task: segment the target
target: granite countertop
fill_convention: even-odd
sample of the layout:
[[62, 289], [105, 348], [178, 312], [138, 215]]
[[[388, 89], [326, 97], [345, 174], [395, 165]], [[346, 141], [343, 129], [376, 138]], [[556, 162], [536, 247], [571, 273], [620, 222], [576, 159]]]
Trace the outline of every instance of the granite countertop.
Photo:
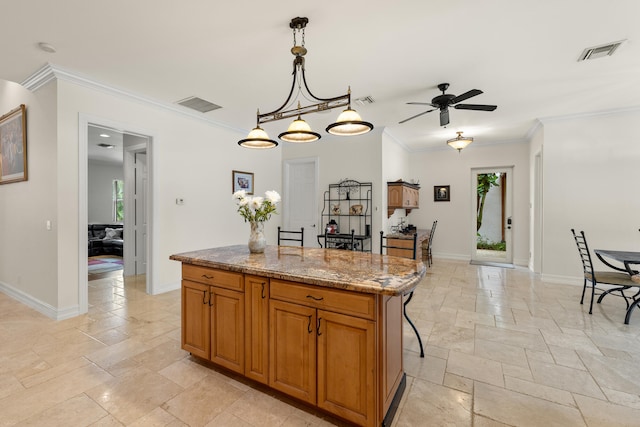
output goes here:
[[425, 275], [426, 267], [422, 262], [405, 258], [353, 251], [315, 248], [284, 246], [267, 246], [263, 254], [250, 254], [247, 245], [236, 245], [224, 247], [206, 249], [171, 255], [170, 259], [190, 264], [320, 286], [361, 292], [396, 296], [407, 293], [414, 288]]

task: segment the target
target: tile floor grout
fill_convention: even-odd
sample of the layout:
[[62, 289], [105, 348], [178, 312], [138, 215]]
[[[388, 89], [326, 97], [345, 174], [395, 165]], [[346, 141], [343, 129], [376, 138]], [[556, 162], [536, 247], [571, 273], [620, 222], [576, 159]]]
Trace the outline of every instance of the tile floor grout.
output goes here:
[[[408, 384], [392, 426], [493, 426], [560, 425], [564, 426], [637, 425], [640, 418], [640, 383], [633, 365], [640, 360], [640, 315], [624, 326], [625, 304], [618, 298], [607, 298], [588, 315], [588, 305], [579, 305], [581, 287], [543, 282], [528, 270], [470, 265], [466, 262], [436, 259], [406, 310], [418, 328], [425, 347], [425, 359], [419, 358], [417, 338], [405, 322], [404, 337], [404, 361]], [[63, 426], [146, 426], [328, 426], [337, 421], [303, 409], [207, 367], [180, 349], [180, 291], [153, 296], [145, 295], [143, 279], [115, 277], [89, 282], [90, 313], [58, 323], [0, 293], [0, 426], [21, 425]]]

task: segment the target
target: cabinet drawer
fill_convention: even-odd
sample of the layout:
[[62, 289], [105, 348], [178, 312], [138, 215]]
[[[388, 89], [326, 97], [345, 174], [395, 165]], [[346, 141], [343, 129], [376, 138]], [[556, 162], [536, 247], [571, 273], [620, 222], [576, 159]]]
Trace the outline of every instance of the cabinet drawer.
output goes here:
[[244, 291], [244, 286], [243, 275], [240, 273], [231, 272], [204, 267], [194, 265], [184, 264], [183, 263], [182, 274], [183, 279], [216, 286], [238, 291]]
[[375, 311], [375, 296], [370, 294], [366, 294], [342, 290], [336, 290], [314, 286], [310, 286], [284, 281], [276, 280], [272, 279], [270, 286], [270, 297], [276, 299], [327, 310], [362, 317], [369, 319], [374, 319]]

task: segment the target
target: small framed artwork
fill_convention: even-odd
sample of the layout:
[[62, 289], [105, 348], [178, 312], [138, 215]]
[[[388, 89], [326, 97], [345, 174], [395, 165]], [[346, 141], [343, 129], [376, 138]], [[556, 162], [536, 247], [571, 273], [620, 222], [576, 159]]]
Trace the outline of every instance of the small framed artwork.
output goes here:
[[27, 147], [26, 124], [26, 106], [23, 104], [15, 109], [0, 117], [0, 184], [5, 184], [27, 180]]
[[245, 190], [248, 195], [252, 195], [254, 192], [254, 174], [249, 172], [235, 171], [235, 169], [232, 173], [232, 193], [241, 190]]
[[450, 201], [450, 186], [448, 185], [443, 185], [439, 186], [434, 186], [434, 201], [438, 202], [443, 201]]

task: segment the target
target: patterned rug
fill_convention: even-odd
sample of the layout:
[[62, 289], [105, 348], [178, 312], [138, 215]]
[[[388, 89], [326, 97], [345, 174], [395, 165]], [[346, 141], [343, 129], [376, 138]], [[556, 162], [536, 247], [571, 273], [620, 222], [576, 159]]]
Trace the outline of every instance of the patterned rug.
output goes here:
[[97, 274], [120, 270], [124, 269], [123, 268], [123, 259], [118, 257], [114, 257], [112, 258], [109, 257], [105, 258], [89, 258], [88, 263], [88, 274]]

